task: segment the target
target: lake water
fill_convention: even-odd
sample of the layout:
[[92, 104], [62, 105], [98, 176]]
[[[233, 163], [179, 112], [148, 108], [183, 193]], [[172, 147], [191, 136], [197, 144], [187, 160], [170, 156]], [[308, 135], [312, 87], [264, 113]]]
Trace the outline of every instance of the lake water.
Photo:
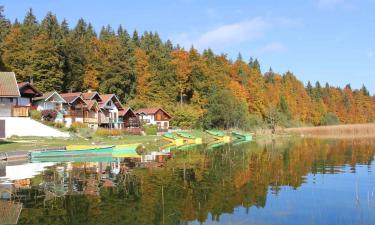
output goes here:
[[[23, 208], [19, 217], [18, 224], [138, 224], [146, 225], [153, 224], [271, 224], [285, 225], [313, 224], [375, 224], [375, 179], [374, 172], [375, 140], [300, 140], [281, 140], [265, 143], [242, 143], [213, 146], [203, 145], [185, 149], [171, 149], [171, 156], [161, 156], [150, 155], [141, 159], [121, 159], [93, 158], [84, 163], [82, 159], [75, 159], [76, 162], [25, 162], [0, 164], [0, 197], [3, 204], [22, 204]], [[4, 207], [0, 207], [1, 213], [0, 224], [10, 221], [15, 214], [16, 207]]]

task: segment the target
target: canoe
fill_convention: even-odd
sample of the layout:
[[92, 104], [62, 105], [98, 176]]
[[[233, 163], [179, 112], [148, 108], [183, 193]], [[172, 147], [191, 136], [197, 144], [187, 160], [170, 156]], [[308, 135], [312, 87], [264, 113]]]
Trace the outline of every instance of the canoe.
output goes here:
[[65, 149], [70, 151], [73, 150], [88, 150], [104, 148], [109, 147], [113, 147], [110, 145], [67, 145], [65, 148]]
[[250, 141], [252, 140], [252, 135], [248, 134], [244, 134], [237, 132], [232, 132], [232, 134], [235, 138], [243, 140]]
[[208, 149], [211, 149], [219, 147], [224, 146], [226, 143], [222, 141], [214, 141], [216, 142], [209, 143], [207, 146]]
[[86, 157], [90, 156], [107, 155], [111, 156], [114, 147], [112, 146], [110, 147], [105, 147], [92, 149], [82, 150], [65, 150], [45, 151], [39, 151], [31, 152], [31, 158], [53, 157]]
[[111, 156], [90, 156], [88, 157], [45, 157], [35, 158], [31, 158], [31, 162], [74, 162], [114, 162], [117, 160]]
[[119, 158], [141, 158], [141, 155], [138, 154], [136, 150], [141, 144], [137, 143], [136, 144], [132, 144], [116, 145], [113, 150], [112, 155], [112, 157]]
[[202, 144], [202, 138], [197, 137], [190, 134], [185, 133], [181, 132], [177, 132], [176, 134], [184, 139], [188, 142], [198, 144]]
[[184, 139], [183, 139], [178, 136], [171, 133], [167, 133], [162, 136], [163, 139], [172, 143], [179, 146], [179, 145], [183, 145], [184, 143]]
[[199, 146], [199, 144], [196, 144], [192, 143], [194, 144], [189, 144], [183, 145], [177, 148], [179, 150], [189, 150], [197, 146]]
[[230, 137], [220, 132], [211, 130], [206, 130], [206, 133], [213, 137], [214, 138], [218, 140], [220, 140], [224, 142], [230, 142], [231, 138], [230, 140]]

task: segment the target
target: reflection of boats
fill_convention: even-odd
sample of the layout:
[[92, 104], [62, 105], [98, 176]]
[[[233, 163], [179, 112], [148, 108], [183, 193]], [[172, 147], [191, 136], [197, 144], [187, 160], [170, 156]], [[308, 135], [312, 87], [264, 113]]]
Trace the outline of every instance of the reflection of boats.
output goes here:
[[239, 140], [232, 143], [233, 146], [240, 145], [242, 144], [252, 142], [249, 140], [243, 140], [237, 139]]
[[226, 144], [227, 143], [220, 140], [216, 141], [215, 141], [208, 144], [207, 147], [208, 149], [212, 149], [215, 148], [220, 147]]
[[231, 138], [230, 140], [230, 137], [218, 131], [208, 130], [206, 130], [206, 133], [210, 135], [212, 137], [223, 142], [230, 142]]
[[250, 141], [252, 140], [252, 135], [248, 134], [244, 134], [237, 132], [232, 132], [232, 135], [236, 138], [241, 140]]
[[184, 139], [183, 139], [176, 135], [171, 133], [167, 133], [162, 136], [163, 139], [172, 143], [179, 146], [179, 145], [183, 145], [184, 143]]
[[187, 142], [192, 143], [198, 144], [202, 144], [202, 138], [198, 137], [195, 136], [187, 133], [181, 132], [177, 132], [176, 134], [180, 137], [187, 141]]
[[123, 157], [129, 154], [135, 157], [136, 149], [140, 144], [129, 144], [113, 146], [102, 146], [100, 147], [96, 146], [92, 146], [92, 148], [88, 148], [88, 146], [75, 146], [78, 148], [74, 151], [73, 146], [69, 146], [69, 149], [72, 149], [72, 150], [65, 150], [45, 151], [41, 151], [31, 152], [31, 158], [33, 159], [37, 158], [62, 157], [79, 157], [102, 156], [110, 156], [114, 155], [114, 157]]
[[199, 146], [199, 144], [188, 144], [180, 146], [176, 149], [181, 150], [188, 150], [197, 146]]

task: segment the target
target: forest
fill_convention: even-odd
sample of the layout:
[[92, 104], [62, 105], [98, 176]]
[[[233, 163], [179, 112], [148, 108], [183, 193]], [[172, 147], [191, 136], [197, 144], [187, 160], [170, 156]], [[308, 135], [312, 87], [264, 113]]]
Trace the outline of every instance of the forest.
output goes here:
[[251, 58], [245, 61], [240, 54], [234, 61], [225, 54], [216, 54], [210, 48], [200, 52], [193, 47], [185, 49], [169, 40], [162, 40], [157, 32], [146, 31], [141, 34], [136, 31], [129, 32], [122, 26], [113, 29], [110, 25], [103, 27], [98, 34], [90, 23], [80, 18], [75, 26], [70, 26], [66, 20], [59, 21], [51, 11], [39, 22], [30, 8], [22, 21], [7, 19], [4, 7], [0, 6], [0, 71], [14, 71], [19, 82], [33, 80], [34, 85], [42, 92], [50, 91], [67, 92], [94, 90], [104, 93], [115, 93], [125, 105], [135, 108], [157, 106], [162, 106], [173, 115], [173, 126], [185, 128], [234, 128], [250, 129], [262, 127], [345, 124], [375, 122], [375, 96], [371, 95], [365, 86], [354, 90], [349, 84], [342, 88], [316, 82], [305, 85], [290, 71], [281, 74], [270, 69], [266, 72], [262, 72], [258, 59]]

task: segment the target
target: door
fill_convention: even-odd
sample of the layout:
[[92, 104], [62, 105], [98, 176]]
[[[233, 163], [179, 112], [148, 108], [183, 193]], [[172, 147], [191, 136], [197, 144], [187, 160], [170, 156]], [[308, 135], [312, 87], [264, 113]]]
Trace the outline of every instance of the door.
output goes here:
[[0, 138], [5, 138], [6, 137], [5, 130], [5, 120], [0, 120]]

